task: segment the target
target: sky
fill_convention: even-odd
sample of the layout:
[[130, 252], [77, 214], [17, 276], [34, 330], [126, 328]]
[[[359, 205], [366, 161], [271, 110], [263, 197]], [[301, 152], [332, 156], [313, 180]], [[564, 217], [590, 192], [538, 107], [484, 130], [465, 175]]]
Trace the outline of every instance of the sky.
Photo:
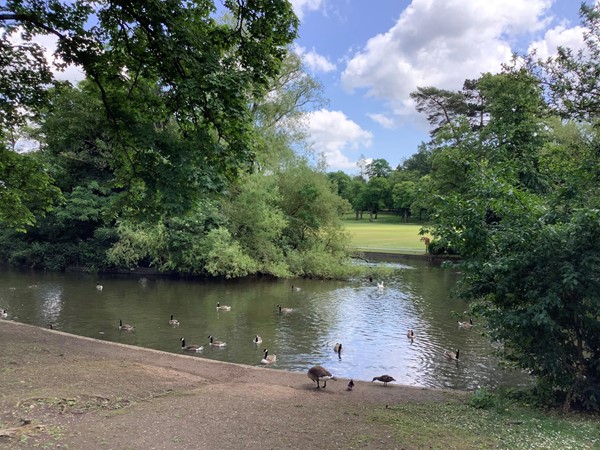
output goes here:
[[290, 0], [301, 23], [294, 50], [302, 58], [307, 72], [322, 83], [328, 107], [309, 113], [308, 130], [314, 153], [324, 155], [329, 171], [341, 170], [350, 174], [358, 174], [357, 162], [362, 155], [368, 160], [383, 158], [394, 168], [416, 152], [420, 143], [429, 140], [429, 128], [424, 116], [417, 113], [409, 94], [421, 85], [459, 91], [465, 79], [475, 79], [488, 72], [497, 73], [514, 52], [523, 55], [535, 48], [540, 56], [552, 55], [558, 45], [578, 49], [582, 47], [582, 31], [579, 14], [580, 0]]
[[[306, 71], [323, 85], [327, 106], [309, 113], [306, 121], [309, 140], [317, 160], [326, 160], [328, 172], [340, 170], [352, 175], [359, 174], [358, 159], [385, 159], [393, 169], [418, 151], [419, 144], [429, 140], [429, 127], [423, 115], [417, 113], [409, 94], [418, 87], [430, 86], [452, 90], [460, 90], [465, 79], [475, 79], [488, 72], [497, 73], [503, 63], [509, 61], [514, 52], [523, 55], [535, 48], [542, 58], [553, 54], [558, 46], [566, 46], [576, 50], [582, 47], [582, 31], [579, 15], [580, 0], [289, 0], [300, 20], [299, 36], [292, 48], [303, 60]], [[76, 67], [70, 66], [56, 76], [73, 82], [83, 79], [83, 73]], [[56, 39], [47, 35], [39, 42], [47, 48], [47, 56], [51, 61]]]

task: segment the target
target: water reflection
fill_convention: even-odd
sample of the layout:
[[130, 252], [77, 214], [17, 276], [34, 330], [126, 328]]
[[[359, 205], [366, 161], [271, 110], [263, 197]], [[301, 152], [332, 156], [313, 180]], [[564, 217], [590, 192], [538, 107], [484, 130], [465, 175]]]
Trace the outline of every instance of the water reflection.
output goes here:
[[[467, 306], [449, 295], [459, 275], [418, 260], [396, 265], [395, 275], [385, 280], [356, 280], [348, 282], [305, 280], [296, 283], [301, 290], [292, 289], [288, 281], [262, 280], [197, 281], [147, 277], [102, 277], [102, 291], [96, 289], [96, 277], [78, 274], [44, 274], [0, 271], [0, 307], [9, 309], [9, 319], [41, 326], [51, 322], [56, 330], [177, 353], [181, 353], [181, 337], [189, 344], [204, 346], [204, 350], [194, 356], [260, 366], [266, 349], [277, 356], [277, 362], [267, 366], [302, 372], [314, 364], [324, 365], [337, 376], [369, 381], [375, 376], [387, 373], [403, 384], [439, 388], [472, 389], [481, 386], [515, 385], [527, 382], [525, 375], [501, 371], [479, 326], [463, 330], [457, 325], [458, 316]], [[443, 352], [459, 349], [461, 354], [458, 362], [446, 360]], [[136, 327], [134, 332], [119, 331], [119, 319]], [[226, 347], [209, 346], [208, 335], [227, 343]], [[343, 350], [339, 356], [333, 349], [337, 342], [343, 343]], [[172, 314], [181, 324], [175, 328], [168, 323]], [[231, 306], [231, 311], [218, 310], [215, 306], [219, 303]], [[411, 340], [405, 335], [409, 329], [415, 330], [415, 338]], [[257, 345], [252, 340], [259, 334], [264, 342]], [[293, 310], [279, 313], [277, 305]], [[383, 290], [377, 286], [384, 281]]]

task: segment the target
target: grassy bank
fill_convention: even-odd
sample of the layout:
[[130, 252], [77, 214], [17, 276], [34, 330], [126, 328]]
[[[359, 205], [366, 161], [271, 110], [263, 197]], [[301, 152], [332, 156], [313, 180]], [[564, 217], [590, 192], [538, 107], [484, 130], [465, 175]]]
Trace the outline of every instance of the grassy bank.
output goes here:
[[355, 248], [360, 251], [380, 252], [406, 254], [421, 254], [425, 253], [425, 246], [419, 234], [422, 224], [408, 223], [410, 224], [401, 223], [400, 216], [380, 215], [377, 220], [370, 222], [367, 215], [361, 220], [355, 220], [353, 216], [349, 216], [344, 219], [344, 225], [347, 231], [351, 234]]
[[407, 403], [391, 405], [374, 413], [373, 420], [378, 423], [388, 425], [396, 434], [396, 439], [400, 442], [410, 442], [412, 448], [459, 449], [600, 449], [600, 427], [597, 416], [588, 416], [576, 414], [564, 415], [506, 402], [501, 403], [486, 409], [477, 408], [469, 404], [449, 403]]

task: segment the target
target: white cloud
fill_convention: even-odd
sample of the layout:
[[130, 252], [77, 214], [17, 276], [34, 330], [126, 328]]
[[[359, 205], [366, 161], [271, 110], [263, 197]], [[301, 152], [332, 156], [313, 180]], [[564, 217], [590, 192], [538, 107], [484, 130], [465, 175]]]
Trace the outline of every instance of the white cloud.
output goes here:
[[317, 53], [314, 48], [311, 51], [307, 52], [305, 48], [298, 45], [294, 45], [294, 51], [313, 72], [322, 72], [327, 73], [336, 70], [336, 66], [332, 63], [325, 57]]
[[394, 128], [394, 120], [382, 114], [376, 113], [371, 113], [373, 114], [368, 114], [368, 115], [371, 119], [379, 124], [383, 127], [387, 129], [391, 129]]
[[329, 167], [334, 170], [342, 169], [356, 169], [356, 162], [351, 160], [344, 152], [351, 151], [356, 151], [371, 146], [373, 136], [372, 133], [363, 129], [356, 123], [348, 118], [343, 112], [322, 109], [308, 114], [308, 131], [313, 149], [318, 153], [322, 153], [324, 155]]
[[560, 46], [572, 49], [574, 52], [585, 47], [583, 40], [584, 27], [578, 26], [571, 28], [567, 28], [562, 25], [551, 29], [546, 32], [543, 39], [532, 43], [529, 47], [528, 52], [535, 50], [540, 58], [545, 59], [551, 56], [556, 55], [557, 49]]
[[486, 0], [414, 0], [402, 13], [394, 26], [386, 32], [372, 37], [361, 50], [351, 57], [342, 75], [342, 83], [347, 90], [365, 89], [367, 95], [383, 99], [398, 114], [414, 114], [408, 94], [419, 86], [432, 86], [449, 89], [460, 89], [466, 78], [476, 78], [485, 72], [498, 72], [502, 63], [508, 61], [512, 55], [511, 42], [520, 35], [541, 29], [548, 24], [545, 18], [552, 0]]
[[300, 20], [302, 20], [306, 12], [318, 10], [325, 5], [325, 0], [290, 0], [291, 5], [292, 4], [294, 11]]

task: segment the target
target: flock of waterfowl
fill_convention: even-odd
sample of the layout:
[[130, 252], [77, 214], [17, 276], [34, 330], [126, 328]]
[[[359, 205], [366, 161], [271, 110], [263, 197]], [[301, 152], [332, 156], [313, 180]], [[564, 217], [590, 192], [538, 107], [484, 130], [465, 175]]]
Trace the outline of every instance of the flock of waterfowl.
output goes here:
[[[205, 349], [203, 345], [187, 344], [185, 338], [181, 336], [180, 340], [181, 346], [181, 350], [187, 352], [201, 352]], [[269, 350], [264, 348], [261, 363], [267, 365], [275, 363], [277, 358], [276, 354], [269, 354]], [[214, 347], [223, 347], [227, 346], [227, 343], [223, 341], [215, 340], [213, 336], [209, 334], [208, 339], [208, 345]], [[121, 331], [128, 332], [135, 331], [135, 327], [129, 324], [124, 324], [121, 319], [117, 328]], [[231, 311], [231, 305], [224, 305], [217, 301], [216, 308], [217, 311]], [[178, 327], [181, 323], [171, 315], [168, 324], [173, 327]], [[293, 308], [287, 308], [277, 305], [280, 314], [293, 312]], [[255, 335], [252, 342], [256, 345], [261, 344], [263, 341], [261, 336]], [[298, 292], [302, 289], [299, 287], [291, 286], [292, 291]], [[102, 291], [103, 287], [99, 282], [96, 286], [97, 291]], [[341, 353], [341, 344], [336, 344], [340, 347], [336, 352]]]
[[[321, 388], [325, 388], [328, 380], [336, 380], [336, 377], [323, 367], [318, 365], [310, 368], [307, 374], [309, 378], [317, 383], [317, 389]], [[201, 345], [187, 344], [185, 338], [181, 336], [180, 340], [181, 346], [181, 350], [187, 352], [202, 352], [205, 347]], [[277, 359], [276, 354], [269, 354], [268, 348], [263, 350], [263, 356], [261, 360], [261, 364], [269, 365], [275, 363]], [[392, 376], [385, 374], [379, 376], [373, 377], [372, 382], [378, 381], [382, 382], [384, 386], [391, 382], [396, 381]], [[447, 351], [443, 354], [446, 359], [458, 362], [460, 355], [460, 349], [454, 351]], [[227, 344], [223, 341], [215, 340], [213, 336], [209, 334], [208, 339], [208, 345], [214, 347], [225, 347]], [[135, 330], [135, 327], [129, 324], [125, 324], [119, 319], [118, 330], [125, 332], [131, 332]], [[458, 321], [458, 327], [464, 329], [469, 329], [474, 326], [472, 318], [467, 322]], [[222, 305], [217, 301], [216, 308], [217, 311], [231, 311], [231, 306], [227, 305]], [[284, 307], [278, 304], [277, 307], [280, 314], [292, 313], [294, 309]], [[337, 353], [340, 360], [343, 344], [338, 342], [333, 347], [334, 352]], [[413, 343], [416, 338], [415, 331], [411, 329], [407, 331], [407, 338]], [[181, 323], [171, 315], [168, 324], [173, 327], [178, 327]], [[255, 335], [252, 342], [256, 345], [263, 343], [261, 336]], [[0, 318], [4, 319], [8, 317], [8, 313], [7, 309], [0, 309]], [[351, 378], [347, 386], [347, 391], [352, 391], [354, 387], [354, 382]], [[291, 285], [291, 289], [295, 292], [301, 291], [301, 287]], [[378, 282], [377, 285], [378, 290], [384, 289], [384, 282]], [[103, 291], [103, 286], [98, 282], [95, 288], [99, 291]], [[373, 281], [370, 277], [369, 281]]]

